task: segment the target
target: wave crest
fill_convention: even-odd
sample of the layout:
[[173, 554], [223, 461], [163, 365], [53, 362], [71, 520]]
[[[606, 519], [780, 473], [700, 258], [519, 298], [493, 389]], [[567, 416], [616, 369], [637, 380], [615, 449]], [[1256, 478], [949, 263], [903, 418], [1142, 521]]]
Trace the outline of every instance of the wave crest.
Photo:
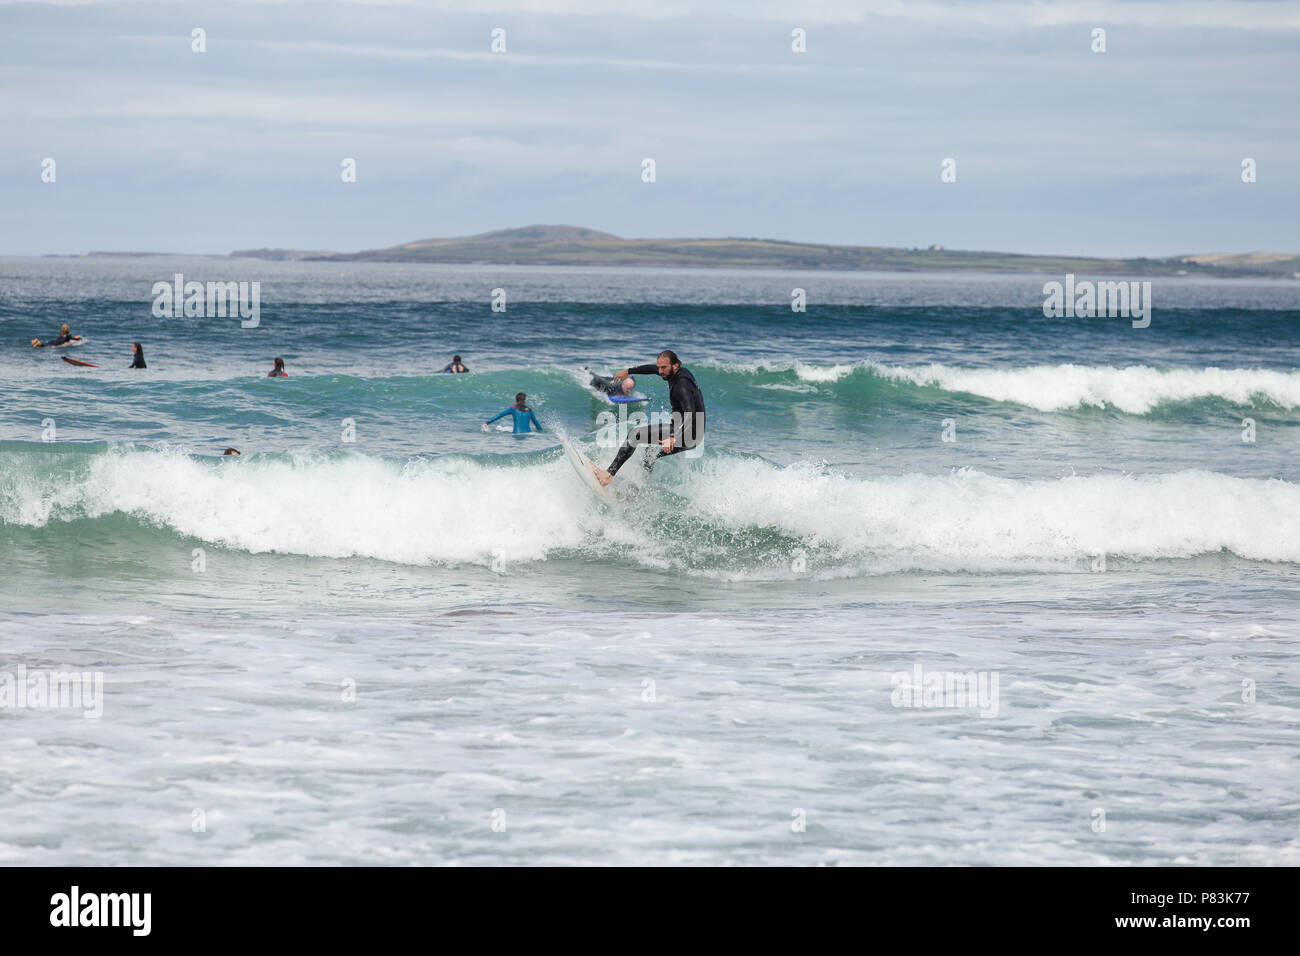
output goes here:
[[505, 465], [455, 457], [403, 462], [359, 455], [262, 456], [214, 461], [171, 451], [118, 449], [86, 455], [70, 470], [65, 459], [38, 452], [11, 452], [0, 467], [0, 522], [53, 534], [73, 522], [127, 514], [140, 525], [250, 553], [274, 552], [333, 558], [362, 557], [412, 564], [541, 562], [559, 552], [584, 555], [608, 573], [610, 561], [719, 576], [859, 575], [892, 570], [997, 570], [1076, 566], [1099, 554], [1136, 561], [1175, 559], [1225, 551], [1259, 562], [1300, 562], [1300, 486], [1284, 481], [1235, 478], [1201, 470], [1168, 474], [1075, 476], [1048, 480], [1013, 480], [966, 469], [947, 474], [862, 478], [830, 471], [815, 463], [783, 465], [711, 452], [698, 461], [662, 463], [649, 480], [631, 465], [619, 479], [621, 504], [602, 510], [560, 457], [549, 452]]

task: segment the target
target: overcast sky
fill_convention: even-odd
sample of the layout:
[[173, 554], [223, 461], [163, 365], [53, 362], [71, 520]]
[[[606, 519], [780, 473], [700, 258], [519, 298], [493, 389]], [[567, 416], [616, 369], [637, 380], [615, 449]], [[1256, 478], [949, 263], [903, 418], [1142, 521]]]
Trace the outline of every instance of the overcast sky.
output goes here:
[[[460, 0], [456, 2], [0, 2], [0, 254], [78, 253], [90, 250], [212, 252], [267, 246], [348, 251], [537, 223], [582, 225], [629, 237], [750, 236], [833, 243], [1117, 255], [1300, 250], [1300, 2], [962, 2], [598, 0]], [[791, 29], [807, 31], [807, 53], [791, 52]], [[1105, 27], [1107, 53], [1092, 53], [1092, 28]], [[339, 178], [344, 157], [357, 160], [357, 183]], [[940, 163], [955, 158], [957, 182], [940, 182]], [[1241, 162], [1256, 159], [1258, 182], [1242, 183]], [[193, 28], [206, 30], [207, 53], [191, 52]], [[506, 30], [506, 53], [491, 53], [492, 29]], [[644, 157], [656, 160], [657, 182], [640, 181]], [[42, 183], [42, 160], [55, 159], [57, 182]]]

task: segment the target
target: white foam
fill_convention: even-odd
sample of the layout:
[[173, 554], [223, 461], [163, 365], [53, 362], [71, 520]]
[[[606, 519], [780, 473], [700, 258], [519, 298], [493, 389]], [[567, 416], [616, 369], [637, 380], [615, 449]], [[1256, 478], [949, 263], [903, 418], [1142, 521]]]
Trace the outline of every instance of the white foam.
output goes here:
[[809, 382], [835, 382], [853, 373], [856, 366], [848, 364], [841, 364], [826, 366], [799, 363], [794, 366], [794, 370], [799, 379]]
[[254, 553], [277, 552], [329, 557], [362, 556], [413, 564], [538, 560], [553, 548], [581, 546], [584, 520], [592, 510], [590, 496], [575, 483], [568, 465], [557, 461], [529, 468], [526, 485], [517, 469], [486, 468], [461, 458], [401, 463], [363, 456], [229, 459], [208, 463], [177, 452], [133, 451], [96, 454], [85, 474], [57, 485], [50, 495], [31, 482], [20, 487], [16, 500], [6, 493], [0, 503], [5, 522], [41, 525], [53, 520], [122, 512], [201, 540]]
[[934, 364], [922, 367], [872, 366], [881, 377], [956, 392], [973, 394], [998, 401], [1014, 402], [1048, 412], [1088, 406], [1103, 408], [1112, 406], [1130, 414], [1145, 414], [1161, 403], [1215, 397], [1248, 407], [1259, 397], [1286, 410], [1300, 406], [1300, 372], [1216, 368], [1161, 370], [1143, 366], [1118, 368], [1071, 365], [1037, 366], [1006, 369], [974, 369]]
[[826, 383], [837, 381], [851, 374], [857, 369], [874, 366], [869, 362], [841, 363], [826, 365], [815, 364], [797, 360], [774, 360], [776, 361], [703, 363], [705, 368], [738, 374], [748, 375], [793, 372], [801, 381]]
[[1089, 476], [1019, 482], [966, 469], [944, 476], [910, 475], [865, 480], [828, 472], [809, 463], [786, 467], [716, 458], [705, 460], [686, 492], [691, 507], [716, 523], [736, 528], [762, 526], [777, 529], [845, 562], [865, 555], [900, 557], [913, 567], [979, 569], [1005, 566], [1008, 562], [1075, 561], [1100, 554], [1141, 560], [1188, 557], [1225, 550], [1253, 560], [1300, 562], [1300, 486], [1281, 480], [1242, 479], [1199, 470], [1147, 476]]
[[810, 394], [817, 393], [818, 389], [814, 385], [808, 384], [768, 383], [756, 385], [757, 389], [775, 391], [780, 391], [803, 394]]
[[[663, 463], [649, 480], [631, 465], [618, 479], [623, 505], [603, 511], [561, 459], [491, 468], [462, 457], [402, 463], [359, 455], [202, 461], [174, 451], [131, 451], [98, 453], [76, 473], [38, 481], [0, 481], [0, 516], [6, 523], [34, 525], [119, 512], [203, 541], [255, 553], [278, 552], [327, 557], [367, 557], [413, 564], [543, 561], [553, 550], [598, 547], [650, 567], [677, 568], [687, 550], [702, 573], [748, 576], [780, 563], [789, 543], [764, 532], [775, 532], [808, 551], [811, 563], [830, 575], [904, 567], [940, 570], [1026, 568], [1102, 555], [1140, 560], [1182, 558], [1225, 550], [1248, 559], [1300, 563], [1300, 486], [1285, 481], [1235, 478], [1202, 470], [1143, 476], [1083, 476], [1025, 482], [964, 469], [953, 474], [858, 478], [808, 463], [784, 466], [708, 453], [699, 461]], [[655, 517], [670, 510], [719, 531], [693, 544], [653, 530]], [[663, 498], [665, 490], [685, 501]]]

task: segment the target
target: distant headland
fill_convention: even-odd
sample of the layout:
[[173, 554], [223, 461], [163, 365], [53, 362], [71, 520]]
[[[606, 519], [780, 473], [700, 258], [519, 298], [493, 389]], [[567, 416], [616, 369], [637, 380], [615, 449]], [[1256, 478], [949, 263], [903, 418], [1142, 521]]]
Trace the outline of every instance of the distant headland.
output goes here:
[[[1062, 274], [1067, 272], [1127, 275], [1169, 275], [1289, 278], [1300, 276], [1300, 255], [1279, 253], [1193, 254], [1159, 258], [1102, 258], [953, 250], [934, 245], [924, 249], [869, 246], [841, 246], [756, 238], [628, 239], [591, 229], [559, 225], [535, 225], [462, 237], [424, 239], [382, 249], [347, 253], [277, 249], [237, 250], [230, 257], [286, 261], [323, 261], [517, 265], [881, 271], [959, 271]], [[94, 256], [126, 255], [130, 253], [90, 253]]]

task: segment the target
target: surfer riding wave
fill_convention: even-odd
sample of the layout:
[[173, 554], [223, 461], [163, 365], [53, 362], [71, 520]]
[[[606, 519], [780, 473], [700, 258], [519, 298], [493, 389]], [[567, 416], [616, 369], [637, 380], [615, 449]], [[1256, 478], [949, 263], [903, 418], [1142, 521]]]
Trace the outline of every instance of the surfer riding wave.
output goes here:
[[595, 468], [597, 480], [606, 486], [638, 446], [659, 443], [661, 451], [646, 463], [651, 464], [660, 457], [690, 450], [698, 446], [704, 437], [706, 418], [706, 410], [701, 391], [691, 372], [683, 366], [674, 351], [666, 350], [659, 354], [656, 364], [632, 367], [619, 372], [613, 377], [613, 382], [619, 382], [631, 375], [657, 374], [668, 383], [672, 413], [670, 422], [646, 423], [631, 430], [607, 471]]

